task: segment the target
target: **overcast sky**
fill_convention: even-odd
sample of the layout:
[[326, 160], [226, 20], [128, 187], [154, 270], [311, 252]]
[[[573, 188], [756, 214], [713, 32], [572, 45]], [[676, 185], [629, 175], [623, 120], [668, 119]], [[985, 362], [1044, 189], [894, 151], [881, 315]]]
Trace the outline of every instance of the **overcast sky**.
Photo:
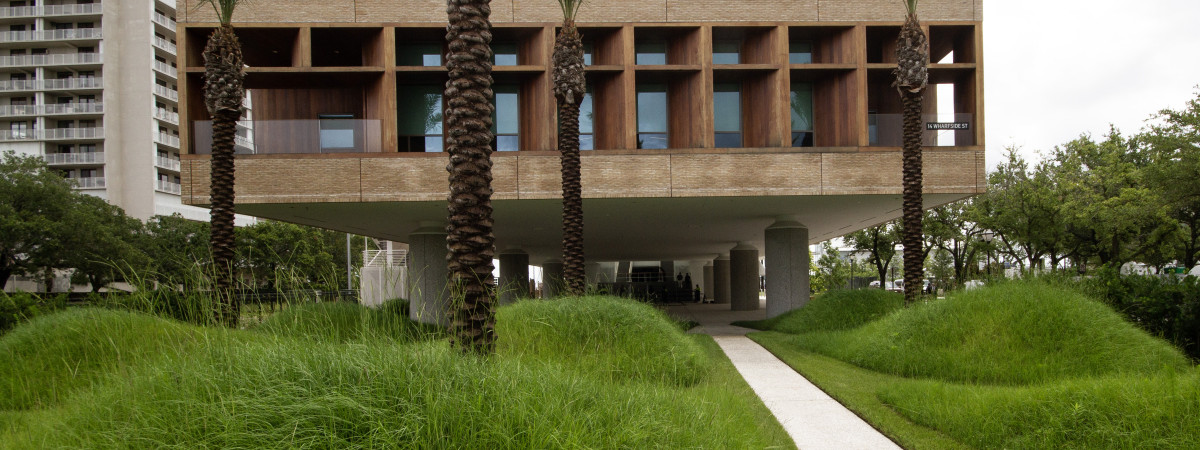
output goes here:
[[985, 113], [988, 167], [993, 169], [1007, 146], [1020, 146], [1027, 159], [1037, 159], [1036, 152], [1048, 150], [1088, 132], [1097, 137], [1107, 132], [1110, 122], [1127, 135], [1137, 132], [1154, 113], [1164, 108], [1180, 109], [1195, 93], [1200, 80], [1200, 0], [984, 0]]

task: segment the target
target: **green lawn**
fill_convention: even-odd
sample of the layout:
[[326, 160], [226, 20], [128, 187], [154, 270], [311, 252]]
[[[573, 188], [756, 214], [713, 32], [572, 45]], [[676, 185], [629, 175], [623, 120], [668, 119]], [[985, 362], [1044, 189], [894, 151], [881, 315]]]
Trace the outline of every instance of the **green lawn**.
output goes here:
[[[862, 304], [879, 294], [864, 292], [860, 298], [846, 293], [815, 299], [810, 306], [768, 322], [746, 324], [765, 329], [788, 330], [754, 333], [750, 336], [906, 448], [955, 448], [964, 445], [981, 448], [1200, 448], [1200, 371], [1176, 348], [1137, 329], [1101, 303], [1070, 290], [1036, 282], [1022, 282], [981, 289], [903, 309], [882, 298], [873, 309]], [[868, 318], [830, 312], [843, 306], [850, 311], [861, 311]], [[837, 318], [804, 331], [815, 318]]]
[[451, 349], [439, 332], [353, 305], [311, 305], [292, 308], [248, 330], [231, 331], [193, 326], [139, 314], [97, 309], [75, 310], [38, 318], [0, 338], [0, 357], [9, 363], [0, 369], [0, 448], [82, 447], [87, 448], [296, 448], [390, 448], [401, 447], [478, 448], [794, 448], [789, 438], [708, 336], [687, 336], [661, 313], [646, 305], [614, 298], [593, 297], [545, 302], [525, 302], [502, 309], [497, 325], [501, 339], [498, 354], [491, 358], [466, 357]]

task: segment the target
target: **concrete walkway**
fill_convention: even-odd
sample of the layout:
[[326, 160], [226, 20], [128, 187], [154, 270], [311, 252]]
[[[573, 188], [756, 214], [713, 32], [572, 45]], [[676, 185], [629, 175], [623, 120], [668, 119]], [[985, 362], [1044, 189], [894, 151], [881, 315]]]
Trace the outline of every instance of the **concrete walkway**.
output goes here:
[[765, 319], [765, 306], [756, 311], [740, 312], [729, 311], [729, 305], [697, 304], [668, 306], [668, 312], [675, 317], [693, 320], [702, 324], [689, 332], [711, 335], [747, 382], [786, 430], [799, 449], [899, 449], [900, 447], [818, 388], [768, 351], [744, 335], [752, 330], [730, 325], [732, 321]]

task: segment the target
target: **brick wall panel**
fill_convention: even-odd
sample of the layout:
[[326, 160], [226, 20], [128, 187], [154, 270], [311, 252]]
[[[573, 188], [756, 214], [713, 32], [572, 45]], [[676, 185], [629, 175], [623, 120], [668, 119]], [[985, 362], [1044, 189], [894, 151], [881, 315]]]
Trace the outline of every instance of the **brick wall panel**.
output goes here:
[[[273, 22], [289, 23], [302, 22], [355, 22], [355, 0], [286, 0], [286, 7], [281, 7], [281, 2], [261, 0], [244, 2], [236, 8], [233, 18], [235, 23], [250, 23]], [[208, 4], [198, 7], [192, 4], [184, 17], [189, 22], [217, 22], [215, 11]], [[444, 5], [442, 11], [444, 16]]]
[[[888, 21], [903, 22], [905, 11], [902, 3], [896, 0], [819, 0], [818, 8], [820, 21]], [[975, 20], [976, 14], [976, 0], [925, 0], [918, 3], [918, 17], [922, 20], [957, 20], [968, 21]]]
[[519, 182], [518, 191], [518, 199], [538, 199], [561, 198], [562, 194], [561, 183], [561, 160], [559, 156], [523, 155], [519, 157], [517, 173]]
[[662, 197], [670, 197], [670, 155], [638, 155], [634, 154], [616, 155], [585, 154], [581, 159], [581, 174], [583, 197], [588, 198]]
[[362, 196], [364, 201], [429, 201], [446, 200], [448, 185], [447, 173], [445, 169], [446, 160], [442, 158], [422, 158], [405, 157], [401, 158], [371, 158], [362, 160]]
[[360, 189], [360, 161], [356, 158], [296, 158], [292, 159], [273, 158], [269, 159], [239, 159], [236, 163], [235, 202], [240, 203], [292, 203], [321, 202], [356, 202], [362, 199]]
[[772, 153], [765, 154], [689, 155], [674, 155], [671, 162], [672, 176], [672, 195], [678, 197], [713, 196], [809, 195], [819, 195], [821, 187], [821, 158], [819, 154], [803, 153], [784, 154]]
[[948, 193], [977, 192], [976, 151], [941, 151], [923, 153], [924, 175], [924, 191], [929, 194], [940, 193]]
[[761, 0], [744, 0], [740, 1], [718, 0], [667, 0], [667, 20], [672, 21], [698, 22], [711, 21], [814, 21], [818, 19], [817, 0], [785, 0], [781, 1]]
[[[577, 16], [577, 20], [581, 23], [596, 22], [664, 22], [668, 20], [666, 0], [613, 0], [609, 1], [594, 1], [584, 2]], [[562, 21], [562, 12], [556, 0], [522, 0], [513, 5], [513, 13], [523, 22], [546, 22], [557, 23]]]

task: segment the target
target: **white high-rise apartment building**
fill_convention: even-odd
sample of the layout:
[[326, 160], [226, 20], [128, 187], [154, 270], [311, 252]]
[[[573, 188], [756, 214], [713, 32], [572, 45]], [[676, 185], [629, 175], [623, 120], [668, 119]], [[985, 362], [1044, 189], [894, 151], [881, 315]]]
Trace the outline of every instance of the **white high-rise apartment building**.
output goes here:
[[0, 149], [43, 156], [50, 167], [75, 180], [80, 190], [104, 198], [140, 219], [177, 213], [194, 220], [208, 220], [208, 210], [180, 204], [179, 116], [175, 8], [175, 0], [0, 0]]

